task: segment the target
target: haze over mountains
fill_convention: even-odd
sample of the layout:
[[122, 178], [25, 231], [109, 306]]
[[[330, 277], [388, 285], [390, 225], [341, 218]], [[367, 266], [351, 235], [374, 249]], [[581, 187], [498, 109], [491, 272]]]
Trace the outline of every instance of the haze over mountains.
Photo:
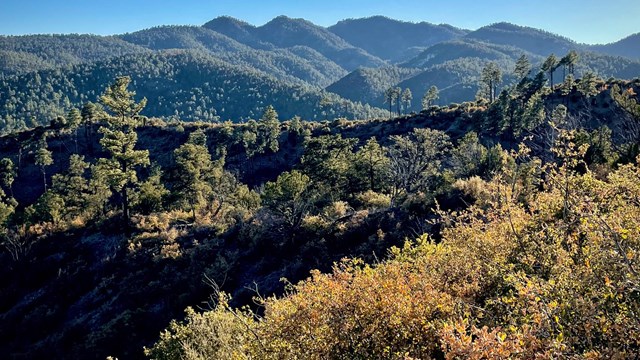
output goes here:
[[87, 101], [94, 101], [115, 75], [130, 75], [139, 94], [148, 98], [147, 116], [178, 117], [185, 120], [226, 120], [241, 121], [256, 117], [271, 103], [285, 119], [297, 115], [311, 119], [343, 117], [354, 118], [369, 118], [383, 115], [383, 91], [392, 86], [410, 88], [416, 100], [406, 111], [420, 111], [420, 97], [434, 84], [440, 89], [440, 104], [473, 100], [477, 91], [480, 71], [488, 61], [497, 62], [505, 75], [503, 85], [509, 85], [515, 61], [524, 53], [532, 62], [535, 72], [543, 60], [552, 53], [560, 57], [572, 49], [580, 53], [576, 76], [590, 70], [602, 77], [632, 78], [640, 74], [640, 34], [632, 35], [615, 43], [604, 45], [585, 45], [545, 31], [506, 23], [492, 24], [473, 31], [442, 25], [403, 22], [380, 16], [358, 19], [347, 19], [327, 28], [316, 25], [308, 21], [280, 16], [261, 26], [255, 26], [231, 17], [218, 17], [201, 26], [163, 26], [115, 36], [59, 35], [0, 36], [0, 116], [5, 130], [49, 122], [54, 115], [61, 115]]

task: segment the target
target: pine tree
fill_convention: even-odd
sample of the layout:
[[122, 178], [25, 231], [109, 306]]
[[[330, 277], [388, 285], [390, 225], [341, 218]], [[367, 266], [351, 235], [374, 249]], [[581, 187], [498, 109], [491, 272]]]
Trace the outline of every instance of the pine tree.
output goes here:
[[548, 77], [550, 82], [550, 86], [553, 90], [554, 83], [553, 78], [553, 74], [554, 72], [560, 64], [557, 58], [554, 54], [551, 54], [545, 61], [542, 66], [541, 69], [548, 74]]
[[149, 165], [149, 150], [134, 150], [137, 140], [135, 129], [137, 122], [135, 118], [146, 105], [146, 97], [137, 104], [134, 99], [135, 93], [127, 90], [130, 81], [130, 77], [118, 77], [115, 82], [107, 88], [104, 94], [100, 97], [100, 101], [113, 115], [106, 118], [108, 125], [100, 128], [99, 132], [103, 134], [100, 144], [111, 157], [99, 159], [99, 171], [103, 172], [107, 182], [115, 191], [120, 193], [123, 209], [124, 219], [128, 226], [130, 215], [129, 190], [138, 183], [136, 167]]
[[370, 190], [378, 192], [386, 188], [388, 181], [388, 173], [389, 160], [386, 156], [384, 148], [376, 141], [375, 137], [371, 137], [355, 154], [353, 165], [355, 178], [359, 180], [361, 189], [357, 190]]
[[16, 168], [12, 160], [8, 158], [4, 158], [0, 160], [0, 184], [5, 192], [7, 192], [13, 196], [13, 190], [12, 186], [16, 176], [17, 176]]
[[429, 108], [439, 97], [439, 92], [438, 88], [434, 85], [432, 85], [425, 94], [422, 99], [422, 109], [425, 110]]
[[241, 141], [245, 150], [246, 155], [249, 159], [253, 158], [257, 154], [264, 152], [263, 145], [258, 138], [259, 128], [258, 124], [255, 120], [251, 119], [245, 125], [245, 131], [242, 132], [241, 137]]
[[105, 173], [103, 168], [101, 168], [99, 164], [90, 166], [91, 176], [88, 182], [88, 192], [85, 201], [85, 208], [84, 213], [90, 216], [105, 215], [109, 198], [113, 195], [107, 178], [108, 174]]
[[[562, 95], [566, 96], [566, 95], [570, 94], [575, 84], [575, 79], [574, 77], [570, 72], [565, 78], [561, 88], [561, 91]], [[568, 101], [568, 98], [565, 100]]]
[[567, 72], [572, 75], [575, 75], [574, 70], [575, 72], [575, 65], [578, 61], [579, 57], [578, 53], [574, 50], [572, 50], [560, 60], [559, 65], [563, 66], [563, 80], [566, 78]]
[[308, 190], [310, 186], [311, 180], [308, 176], [296, 170], [289, 172], [282, 172], [274, 182], [266, 182], [262, 196], [264, 205], [281, 218], [285, 226], [285, 236], [292, 242], [301, 223], [311, 204], [311, 198]]
[[63, 217], [75, 217], [83, 214], [86, 208], [85, 201], [88, 191], [88, 181], [85, 177], [85, 171], [89, 168], [89, 164], [84, 161], [84, 157], [76, 154], [72, 154], [69, 159], [69, 168], [65, 173], [57, 174], [52, 177], [52, 192], [60, 196], [65, 205]]
[[584, 96], [588, 97], [596, 95], [598, 91], [596, 87], [597, 76], [592, 72], [590, 71], [585, 73], [578, 83], [577, 90]]
[[269, 148], [274, 153], [278, 151], [279, 149], [280, 123], [278, 119], [278, 115], [273, 106], [269, 105], [265, 110], [259, 122], [258, 121], [260, 139], [258, 140], [264, 145], [260, 146], [263, 150]]
[[621, 119], [622, 138], [628, 143], [624, 146], [627, 148], [624, 155], [627, 159], [631, 160], [637, 157], [640, 152], [640, 104], [637, 99], [637, 95], [632, 88], [622, 90], [618, 84], [612, 86], [611, 93], [612, 98], [615, 102], [626, 114]]
[[303, 131], [303, 127], [301, 119], [299, 116], [295, 116], [289, 121], [288, 130], [288, 140], [293, 143], [296, 144], [299, 137], [302, 135]]
[[517, 61], [515, 67], [514, 74], [516, 77], [518, 81], [520, 81], [527, 77], [531, 71], [531, 65], [529, 60], [527, 56], [523, 54], [520, 57]]
[[327, 96], [323, 96], [320, 100], [319, 105], [323, 112], [325, 116], [325, 120], [327, 120], [328, 116], [329, 109], [330, 109], [333, 103], [331, 99]]
[[407, 111], [411, 106], [411, 102], [413, 98], [413, 96], [411, 90], [408, 88], [406, 88], [402, 93], [401, 99], [402, 101], [405, 113], [407, 112]]
[[481, 76], [481, 81], [486, 87], [490, 102], [494, 101], [496, 97], [498, 85], [502, 82], [502, 73], [498, 66], [495, 62], [490, 62], [482, 69]]
[[200, 129], [189, 135], [189, 140], [174, 151], [175, 159], [177, 167], [178, 179], [176, 188], [178, 189], [178, 197], [184, 202], [188, 204], [192, 214], [193, 221], [196, 221], [196, 210], [202, 206], [211, 195], [213, 191], [211, 180], [214, 165], [211, 159], [211, 156], [206, 145], [206, 135]]
[[394, 90], [397, 108], [397, 115], [400, 116], [401, 112], [400, 108], [401, 108], [402, 93], [402, 89], [400, 87], [396, 87]]
[[93, 152], [93, 125], [96, 120], [98, 112], [97, 105], [91, 102], [87, 102], [83, 107], [81, 111], [81, 115], [82, 119], [85, 129], [85, 139], [89, 152]]
[[78, 153], [78, 128], [82, 121], [81, 113], [78, 109], [74, 108], [69, 111], [67, 115], [67, 126], [72, 130], [74, 134], [74, 138], [75, 152]]
[[386, 90], [384, 95], [385, 103], [389, 103], [389, 118], [392, 118], [392, 107], [398, 99], [397, 96], [397, 92], [396, 94], [395, 88], [391, 87]]
[[159, 166], [153, 166], [148, 177], [145, 181], [141, 183], [135, 197], [135, 203], [134, 205], [137, 210], [144, 214], [148, 214], [162, 210], [163, 200], [169, 193], [162, 182], [162, 172]]
[[47, 145], [46, 137], [42, 137], [38, 143], [38, 147], [35, 154], [35, 164], [40, 167], [41, 172], [43, 177], [44, 190], [46, 193], [47, 189], [46, 167], [52, 165], [53, 161], [52, 152], [48, 150]]

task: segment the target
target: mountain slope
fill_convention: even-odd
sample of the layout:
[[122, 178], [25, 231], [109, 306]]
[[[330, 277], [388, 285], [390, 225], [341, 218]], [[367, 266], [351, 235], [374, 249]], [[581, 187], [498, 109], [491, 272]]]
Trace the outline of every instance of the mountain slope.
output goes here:
[[303, 53], [310, 58], [302, 57], [287, 49], [274, 49], [270, 51], [255, 49], [239, 42], [225, 35], [204, 27], [190, 26], [168, 26], [144, 30], [129, 34], [122, 35], [121, 38], [129, 42], [154, 50], [177, 49], [204, 50], [212, 53], [217, 57], [230, 63], [251, 67], [290, 82], [315, 85], [323, 87], [344, 75], [346, 71], [328, 59], [311, 52]]
[[[136, 91], [146, 95], [149, 101], [144, 115], [162, 117], [176, 117], [186, 120], [214, 121], [219, 119], [239, 121], [251, 118], [259, 118], [267, 105], [273, 105], [284, 120], [298, 115], [306, 119], [320, 118], [324, 110], [331, 117], [340, 116], [361, 118], [381, 115], [380, 111], [366, 106], [351, 104], [345, 109], [344, 100], [335, 95], [321, 93], [317, 88], [288, 83], [251, 68], [233, 65], [203, 52], [173, 50], [151, 54], [124, 56], [97, 63], [77, 65], [61, 70], [26, 74], [2, 80], [0, 85], [10, 92], [0, 92], [0, 116], [5, 123], [5, 130], [22, 126], [28, 122], [45, 123], [59, 115], [63, 115], [73, 106], [79, 106], [86, 101], [94, 101], [118, 75], [131, 75]], [[320, 108], [320, 100], [327, 96], [331, 103], [326, 107]]]
[[134, 44], [129, 43], [117, 37], [110, 36], [84, 35], [72, 34], [68, 35], [38, 35], [16, 36], [0, 36], [0, 72], [7, 74], [21, 73], [38, 70], [48, 69], [60, 66], [103, 60], [110, 57], [128, 54], [145, 52], [145, 49]]
[[381, 16], [375, 16], [366, 18], [343, 20], [328, 28], [332, 32], [355, 46], [359, 47], [380, 58], [394, 62], [405, 60], [412, 54], [413, 48], [424, 48], [440, 42], [458, 38], [465, 35], [467, 31], [447, 25], [436, 25], [425, 22], [415, 23], [400, 21]]
[[284, 16], [279, 16], [258, 28], [243, 21], [226, 16], [222, 16], [212, 20], [203, 25], [203, 27], [219, 32], [253, 48], [270, 50], [279, 49], [285, 49], [302, 46], [312, 49], [349, 71], [361, 67], [375, 67], [384, 65], [384, 61], [348, 43], [343, 39], [326, 29], [303, 19], [295, 19]]
[[212, 30], [225, 35], [241, 43], [245, 44], [254, 48], [258, 48], [267, 50], [271, 50], [276, 47], [272, 44], [263, 42], [254, 35], [256, 27], [241, 20], [226, 16], [220, 16], [204, 24], [202, 27]]
[[249, 48], [224, 35], [208, 29], [196, 26], [160, 26], [118, 36], [125, 41], [153, 50], [176, 49], [196, 49], [207, 50], [215, 52], [236, 52], [246, 50]]
[[537, 29], [528, 27], [520, 26], [508, 23], [498, 23], [483, 27], [464, 36], [468, 38], [501, 45], [507, 45], [514, 46], [541, 56], [547, 56], [553, 52], [557, 55], [564, 54], [573, 49], [581, 49], [582, 46], [567, 38], [552, 33]]
[[590, 47], [593, 50], [611, 55], [621, 56], [630, 58], [635, 59], [640, 59], [640, 33], [636, 33], [627, 37], [616, 42], [604, 45], [594, 45]]
[[356, 70], [326, 88], [327, 91], [335, 93], [345, 98], [352, 100], [370, 104], [375, 106], [384, 107], [382, 102], [376, 103], [387, 88], [394, 86], [402, 81], [415, 75], [421, 71], [417, 69], [404, 68], [393, 66], [378, 68], [364, 68]]
[[603, 78], [607, 78], [612, 77], [620, 79], [631, 79], [640, 77], [640, 61], [634, 60], [627, 58], [616, 56], [611, 56], [593, 52], [583, 52], [579, 54], [580, 58], [576, 68], [577, 75], [581, 75], [588, 71], [592, 71]]
[[384, 65], [384, 61], [348, 43], [343, 39], [324, 28], [302, 19], [294, 19], [283, 16], [279, 16], [262, 26], [255, 28], [255, 35], [263, 41], [271, 43], [278, 47], [285, 48], [296, 46], [306, 46], [311, 48], [322, 54], [347, 70], [353, 70], [359, 67], [375, 67]]
[[498, 45], [479, 41], [471, 39], [461, 39], [437, 44], [423, 51], [417, 56], [402, 64], [402, 66], [409, 67], [425, 68], [460, 58], [471, 57], [482, 58], [488, 61], [504, 61], [510, 59], [514, 60], [524, 54], [534, 63], [540, 61], [542, 57], [519, 48], [505, 45]]

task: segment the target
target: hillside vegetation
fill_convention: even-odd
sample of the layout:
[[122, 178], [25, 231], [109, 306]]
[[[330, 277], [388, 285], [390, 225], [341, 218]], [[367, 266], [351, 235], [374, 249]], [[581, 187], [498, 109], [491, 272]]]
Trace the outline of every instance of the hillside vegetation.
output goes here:
[[[637, 209], [630, 196], [638, 156], [638, 82], [586, 78], [549, 88], [542, 74], [522, 77], [518, 85], [494, 98], [444, 107], [432, 106], [418, 114], [385, 120], [304, 122], [298, 117], [282, 122], [276, 109], [267, 104], [259, 118], [242, 124], [168, 121], [140, 115], [153, 103], [129, 91], [131, 78], [119, 77], [101, 92], [99, 104], [87, 103], [46, 126], [0, 138], [1, 190], [3, 282], [1, 351], [12, 356], [97, 358], [142, 358], [144, 345], [152, 358], [296, 357], [305, 354], [322, 359], [330, 354], [358, 354], [363, 357], [423, 357], [474, 353], [492, 340], [503, 354], [634, 354], [634, 276], [637, 247], [629, 224]], [[174, 323], [154, 346], [158, 333], [189, 306], [213, 312], [188, 311], [186, 323]], [[611, 289], [613, 296], [581, 307], [579, 301]], [[313, 269], [328, 272], [336, 261], [333, 276], [314, 272], [313, 278], [297, 285]], [[259, 295], [261, 307], [240, 308]], [[608, 277], [606, 281], [585, 289], [586, 284]], [[421, 239], [414, 245], [403, 245], [406, 239]], [[627, 192], [617, 197], [608, 188]], [[207, 336], [215, 328], [219, 338]]]
[[279, 17], [259, 27], [226, 16], [199, 26], [165, 26], [109, 37], [70, 35], [0, 37], [0, 296], [0, 354], [7, 359], [549, 359], [605, 359], [640, 358], [640, 202], [640, 62], [621, 53], [615, 44], [591, 47], [536, 29], [501, 23], [471, 31], [443, 25], [405, 23], [382, 17], [346, 20], [326, 29], [303, 19]]

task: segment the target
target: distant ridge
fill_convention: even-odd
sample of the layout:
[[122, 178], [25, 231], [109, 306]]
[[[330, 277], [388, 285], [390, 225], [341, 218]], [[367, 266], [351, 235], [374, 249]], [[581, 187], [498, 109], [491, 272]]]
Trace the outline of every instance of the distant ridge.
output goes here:
[[449, 25], [436, 25], [426, 22], [414, 23], [401, 21], [382, 16], [375, 16], [367, 18], [343, 20], [328, 28], [332, 32], [353, 44], [364, 49], [370, 53], [383, 59], [395, 62], [407, 60], [408, 50], [412, 48], [424, 48], [440, 42], [458, 38], [466, 34], [467, 30], [459, 29]]
[[602, 45], [595, 45], [591, 47], [594, 51], [615, 55], [637, 59], [640, 59], [640, 33], [636, 33], [613, 43]]
[[[319, 26], [305, 19], [279, 16], [259, 26], [228, 16], [218, 16], [200, 26], [160, 26], [115, 36], [67, 35], [0, 36], [0, 89], [9, 89], [0, 116], [0, 127], [19, 127], [35, 123], [47, 123], [50, 119], [32, 114], [66, 114], [71, 107], [87, 101], [94, 101], [99, 87], [79, 92], [78, 84], [91, 84], [106, 75], [141, 74], [150, 78], [161, 76], [170, 77], [176, 82], [163, 91], [153, 92], [165, 105], [175, 101], [178, 113], [170, 114], [160, 107], [150, 115], [212, 120], [219, 114], [236, 121], [254, 117], [264, 101], [271, 101], [282, 114], [331, 117], [367, 117], [386, 105], [381, 94], [389, 87], [409, 88], [415, 97], [407, 111], [421, 110], [419, 99], [432, 84], [440, 89], [439, 103], [473, 101], [478, 90], [481, 70], [489, 62], [495, 62], [503, 72], [502, 86], [512, 86], [515, 61], [522, 55], [528, 56], [534, 75], [544, 60], [552, 53], [561, 58], [570, 50], [576, 50], [581, 57], [575, 67], [576, 78], [590, 70], [601, 77], [633, 78], [640, 76], [640, 34], [634, 34], [612, 44], [586, 45], [544, 30], [503, 22], [491, 24], [472, 31], [445, 24], [401, 21], [382, 16], [343, 20], [330, 27]], [[349, 109], [337, 103], [327, 107], [326, 98], [336, 102], [352, 101]], [[233, 97], [247, 97], [250, 111], [241, 111], [242, 100]], [[26, 88], [20, 83], [27, 74], [34, 80]], [[185, 56], [168, 58], [167, 54], [190, 53], [193, 59]], [[323, 100], [328, 111], [318, 109], [319, 98]], [[145, 80], [133, 86], [153, 86]], [[118, 65], [128, 58], [129, 69]], [[559, 67], [556, 79], [560, 79], [565, 72]], [[223, 71], [232, 71], [234, 76], [228, 76]], [[206, 79], [214, 73], [217, 79]], [[189, 76], [176, 78], [177, 73]], [[81, 92], [87, 98], [77, 98]]]
[[542, 30], [513, 24], [504, 22], [501, 22], [482, 27], [466, 35], [466, 38], [474, 39], [501, 45], [508, 45], [517, 47], [538, 55], [546, 56], [552, 53], [559, 54], [563, 54], [571, 50], [580, 49], [584, 47], [565, 37]]

